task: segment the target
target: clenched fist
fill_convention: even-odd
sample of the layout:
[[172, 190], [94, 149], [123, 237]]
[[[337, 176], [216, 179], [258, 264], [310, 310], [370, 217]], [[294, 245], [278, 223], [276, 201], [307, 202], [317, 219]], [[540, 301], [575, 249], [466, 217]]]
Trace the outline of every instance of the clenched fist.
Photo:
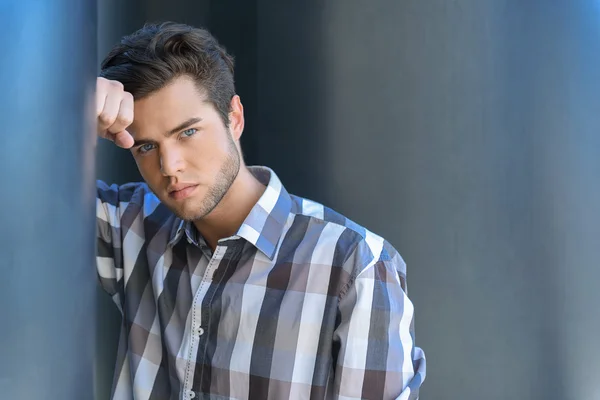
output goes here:
[[123, 148], [131, 148], [134, 143], [133, 138], [126, 129], [133, 121], [134, 100], [131, 93], [124, 91], [124, 87], [120, 82], [108, 80], [99, 76], [97, 79], [96, 96], [97, 104], [98, 136], [112, 141], [119, 146]]

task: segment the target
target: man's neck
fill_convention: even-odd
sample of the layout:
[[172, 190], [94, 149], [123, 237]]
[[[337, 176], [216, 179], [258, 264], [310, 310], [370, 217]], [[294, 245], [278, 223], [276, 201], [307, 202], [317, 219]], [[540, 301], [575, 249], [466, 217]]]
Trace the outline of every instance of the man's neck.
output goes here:
[[238, 174], [234, 182], [226, 194], [221, 201], [213, 211], [202, 219], [194, 221], [196, 227], [208, 245], [214, 251], [219, 240], [234, 235], [258, 201], [266, 188], [263, 184], [258, 181], [245, 165], [242, 165]]

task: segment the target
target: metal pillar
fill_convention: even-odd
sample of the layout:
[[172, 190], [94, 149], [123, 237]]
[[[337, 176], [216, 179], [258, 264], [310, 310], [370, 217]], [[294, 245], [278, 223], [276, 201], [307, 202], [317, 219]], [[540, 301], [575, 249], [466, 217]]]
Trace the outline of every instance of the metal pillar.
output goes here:
[[94, 164], [95, 123], [94, 119], [96, 62], [96, 2], [91, 0], [50, 0], [38, 1], [8, 0], [0, 3], [0, 36], [4, 38], [0, 58], [0, 125], [2, 129], [0, 149], [0, 169], [2, 173], [2, 191], [0, 197], [0, 368], [0, 399], [93, 399], [93, 368], [95, 328], [95, 289], [97, 285], [94, 250], [95, 221]]

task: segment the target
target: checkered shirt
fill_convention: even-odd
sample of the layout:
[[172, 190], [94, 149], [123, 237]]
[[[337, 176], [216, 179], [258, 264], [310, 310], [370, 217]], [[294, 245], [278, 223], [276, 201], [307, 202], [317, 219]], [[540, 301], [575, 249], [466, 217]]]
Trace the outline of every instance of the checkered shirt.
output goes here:
[[253, 174], [268, 187], [235, 235], [220, 240], [213, 253], [193, 225], [174, 216], [143, 183], [108, 185], [99, 180], [97, 186], [97, 268], [100, 282], [122, 312], [122, 322], [112, 394], [116, 400], [193, 399], [341, 399], [416, 399], [425, 376], [425, 355], [415, 344], [413, 324], [414, 307], [407, 296], [405, 263], [397, 251], [385, 240], [323, 205], [289, 194], [271, 168], [250, 167]]

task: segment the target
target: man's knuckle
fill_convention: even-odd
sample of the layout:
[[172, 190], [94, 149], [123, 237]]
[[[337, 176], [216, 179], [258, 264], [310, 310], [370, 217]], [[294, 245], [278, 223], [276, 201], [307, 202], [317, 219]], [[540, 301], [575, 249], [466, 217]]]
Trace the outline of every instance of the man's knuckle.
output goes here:
[[114, 81], [110, 81], [112, 86], [117, 89], [120, 90], [124, 90], [124, 86], [121, 82], [113, 80]]
[[132, 122], [132, 117], [127, 113], [121, 113], [117, 118], [116, 122], [117, 122], [122, 125], [126, 126], [130, 125], [133, 121]]
[[102, 125], [111, 125], [115, 120], [115, 116], [105, 112], [102, 112], [98, 117], [98, 118]]

